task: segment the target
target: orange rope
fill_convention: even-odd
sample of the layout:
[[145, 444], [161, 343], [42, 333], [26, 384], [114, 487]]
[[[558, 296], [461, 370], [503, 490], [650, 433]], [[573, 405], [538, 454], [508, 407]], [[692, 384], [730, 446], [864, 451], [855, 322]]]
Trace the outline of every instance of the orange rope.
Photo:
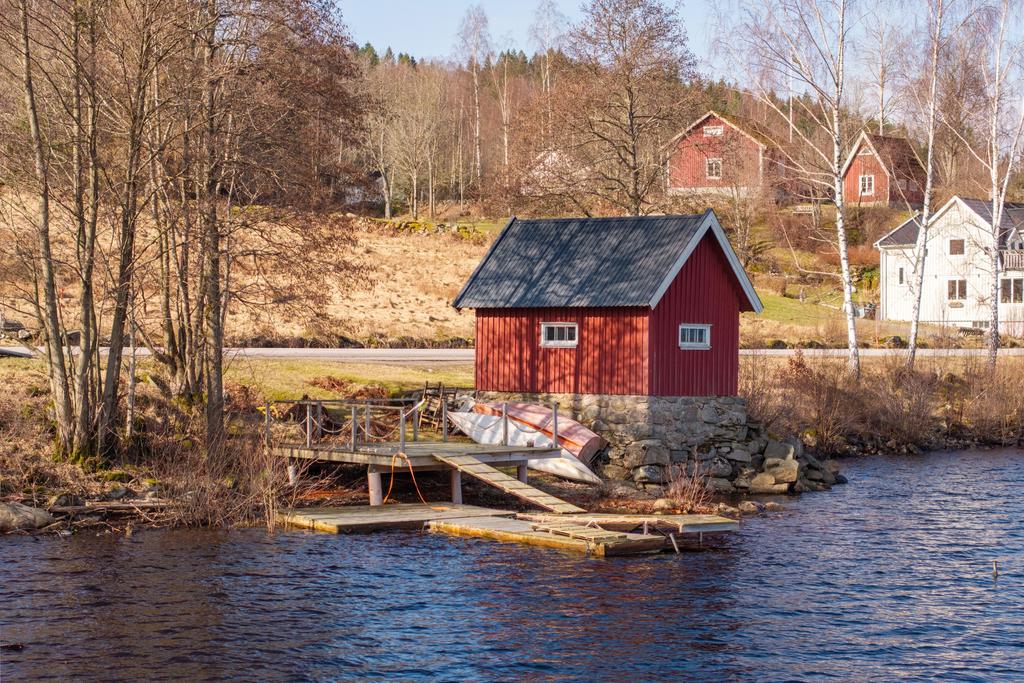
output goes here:
[[398, 452], [392, 456], [389, 486], [387, 492], [382, 501], [382, 505], [387, 503], [391, 494], [395, 478], [395, 470], [396, 462], [399, 457], [403, 458], [408, 466], [417, 495], [423, 504], [435, 511], [446, 511], [452, 509], [449, 507], [438, 507], [430, 505], [425, 499], [417, 483], [410, 459], [404, 452]]

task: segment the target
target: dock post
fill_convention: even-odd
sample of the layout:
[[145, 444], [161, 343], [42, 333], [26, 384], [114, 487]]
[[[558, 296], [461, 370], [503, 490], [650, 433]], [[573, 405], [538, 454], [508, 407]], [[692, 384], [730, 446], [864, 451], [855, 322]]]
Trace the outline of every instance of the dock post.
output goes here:
[[419, 418], [420, 417], [418, 403], [413, 409], [412, 414], [413, 426], [412, 424], [413, 436], [413, 440], [414, 442], [418, 440]]
[[308, 448], [312, 446], [312, 407], [311, 403], [307, 401], [306, 404], [305, 436], [306, 446]]
[[367, 476], [370, 502], [370, 506], [379, 506], [383, 504], [383, 492], [380, 472], [371, 467], [368, 470]]
[[316, 423], [317, 427], [316, 434], [316, 439], [318, 442], [323, 439], [324, 427], [324, 414], [322, 401], [317, 401], [317, 414]]
[[507, 402], [502, 402], [502, 446], [508, 446], [508, 406]]
[[271, 445], [271, 404], [268, 400], [265, 404], [264, 439], [265, 446], [269, 452]]
[[520, 462], [517, 466], [517, 477], [520, 482], [524, 483], [528, 483], [527, 462]]
[[370, 440], [371, 428], [370, 405], [369, 401], [367, 399], [364, 403], [364, 441], [368, 444]]
[[444, 442], [448, 442], [448, 426], [447, 405], [446, 401], [442, 398], [442, 405], [441, 407], [442, 413], [441, 417], [442, 421], [442, 439]]
[[461, 471], [453, 468], [450, 473], [451, 491], [451, 500], [453, 504], [462, 505]]
[[353, 405], [351, 408], [351, 450], [355, 453], [357, 442], [358, 423], [357, 416], [357, 408]]
[[400, 452], [405, 452], [406, 446], [406, 415], [404, 409], [399, 408], [400, 419], [399, 430], [399, 438]]
[[559, 448], [558, 416], [559, 404], [557, 401], [552, 403], [552, 443], [555, 448]]

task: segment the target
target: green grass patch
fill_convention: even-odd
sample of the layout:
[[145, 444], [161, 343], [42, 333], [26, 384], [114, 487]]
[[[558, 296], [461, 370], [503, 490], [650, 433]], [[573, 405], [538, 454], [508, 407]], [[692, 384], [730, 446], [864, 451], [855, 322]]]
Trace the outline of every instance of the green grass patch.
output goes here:
[[[828, 320], [842, 318], [841, 311], [815, 304], [773, 294], [758, 292], [765, 309], [758, 317], [782, 323], [803, 326], [815, 326]], [[755, 314], [749, 313], [745, 316], [755, 316]]]
[[345, 398], [345, 392], [334, 391], [311, 384], [317, 378], [334, 378], [346, 381], [358, 386], [382, 386], [390, 395], [424, 386], [424, 382], [443, 383], [447, 386], [472, 387], [474, 380], [472, 363], [437, 364], [433, 365], [337, 362], [312, 360], [258, 359], [235, 358], [226, 369], [226, 381], [247, 385], [254, 388], [268, 400], [285, 400], [298, 398], [304, 395], [319, 399]]

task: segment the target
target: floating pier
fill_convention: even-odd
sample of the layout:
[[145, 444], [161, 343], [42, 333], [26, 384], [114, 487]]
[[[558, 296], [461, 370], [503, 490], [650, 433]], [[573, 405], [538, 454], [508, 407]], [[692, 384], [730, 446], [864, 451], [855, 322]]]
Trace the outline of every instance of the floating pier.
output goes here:
[[737, 530], [738, 521], [712, 515], [631, 515], [580, 513], [558, 515], [525, 513], [440, 502], [439, 503], [292, 509], [280, 511], [278, 521], [293, 527], [336, 533], [370, 532], [394, 529], [422, 529], [430, 532], [538, 546], [597, 556], [637, 555], [676, 549], [683, 538]]

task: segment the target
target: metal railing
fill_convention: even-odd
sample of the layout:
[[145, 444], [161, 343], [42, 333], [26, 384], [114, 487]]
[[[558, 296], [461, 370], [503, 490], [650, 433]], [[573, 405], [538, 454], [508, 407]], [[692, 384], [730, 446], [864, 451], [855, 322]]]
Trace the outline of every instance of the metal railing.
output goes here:
[[[419, 416], [424, 404], [423, 398], [349, 400], [345, 399], [309, 399], [266, 401], [264, 407], [264, 444], [268, 449], [276, 444], [311, 448], [316, 445], [330, 444], [356, 451], [360, 445], [396, 441], [403, 452], [409, 440], [416, 442], [420, 440]], [[509, 403], [501, 403], [501, 445], [509, 445], [510, 426]], [[551, 439], [553, 447], [560, 448], [559, 425], [559, 403], [552, 402]], [[446, 443], [451, 435], [447, 405], [442, 403], [441, 440]]]
[[391, 440], [398, 441], [403, 451], [409, 438], [414, 442], [419, 440], [419, 413], [423, 404], [423, 399], [409, 398], [405, 399], [371, 399], [357, 400], [335, 399], [307, 399], [267, 401], [264, 405], [264, 445], [269, 448], [276, 443], [283, 445], [303, 445], [308, 448], [325, 443], [343, 445], [354, 451], [361, 444], [378, 443]]

